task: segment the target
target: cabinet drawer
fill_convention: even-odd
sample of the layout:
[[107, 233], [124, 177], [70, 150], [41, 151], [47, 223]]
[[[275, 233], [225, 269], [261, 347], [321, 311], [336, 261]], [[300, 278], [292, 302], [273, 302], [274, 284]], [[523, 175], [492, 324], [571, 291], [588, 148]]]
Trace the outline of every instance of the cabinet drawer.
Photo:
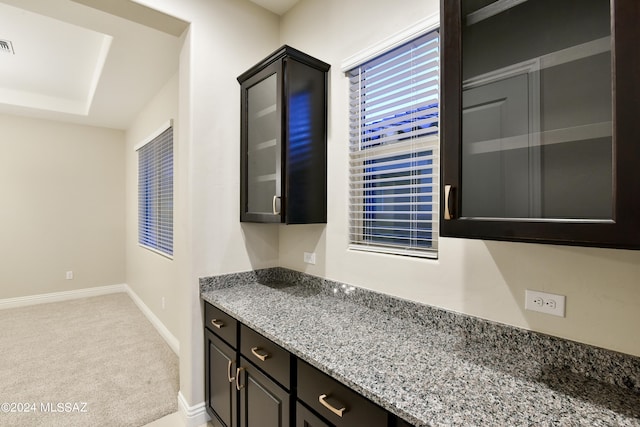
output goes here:
[[290, 377], [291, 357], [289, 352], [273, 342], [244, 325], [241, 325], [241, 354], [287, 389], [290, 389]]
[[297, 369], [298, 377], [298, 398], [337, 427], [365, 426], [370, 427], [386, 427], [388, 423], [388, 413], [384, 410], [357, 393], [320, 371], [304, 362], [298, 360]]
[[219, 309], [205, 302], [205, 326], [228, 343], [234, 348], [237, 348], [237, 321], [233, 318]]

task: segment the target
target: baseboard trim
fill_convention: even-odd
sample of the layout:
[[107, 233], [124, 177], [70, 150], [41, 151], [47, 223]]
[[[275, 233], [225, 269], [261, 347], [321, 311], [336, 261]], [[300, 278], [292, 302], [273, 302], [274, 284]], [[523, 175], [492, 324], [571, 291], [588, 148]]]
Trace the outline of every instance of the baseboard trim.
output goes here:
[[115, 293], [125, 292], [126, 284], [113, 285], [58, 292], [34, 295], [13, 298], [9, 298], [0, 300], [0, 309], [4, 309], [15, 308], [39, 304], [58, 302], [89, 297], [98, 296]]
[[185, 427], [197, 427], [207, 423], [210, 419], [206, 411], [205, 401], [190, 407], [180, 390], [178, 396], [178, 411]]
[[179, 341], [166, 327], [162, 322], [149, 308], [137, 294], [126, 284], [125, 284], [123, 289], [129, 296], [159, 333], [178, 357], [180, 356], [179, 346], [180, 347]]

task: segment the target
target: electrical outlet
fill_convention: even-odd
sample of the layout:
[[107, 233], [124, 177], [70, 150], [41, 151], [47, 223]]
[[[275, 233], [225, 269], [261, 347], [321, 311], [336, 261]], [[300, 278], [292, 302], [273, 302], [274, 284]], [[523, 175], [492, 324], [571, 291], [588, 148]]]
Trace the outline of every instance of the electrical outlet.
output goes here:
[[73, 271], [67, 271], [66, 274], [66, 279], [68, 280], [72, 280], [73, 278]]
[[528, 310], [540, 312], [561, 317], [565, 317], [565, 296], [530, 290], [525, 290], [525, 309]]
[[316, 254], [314, 253], [304, 252], [304, 262], [310, 264], [316, 264]]

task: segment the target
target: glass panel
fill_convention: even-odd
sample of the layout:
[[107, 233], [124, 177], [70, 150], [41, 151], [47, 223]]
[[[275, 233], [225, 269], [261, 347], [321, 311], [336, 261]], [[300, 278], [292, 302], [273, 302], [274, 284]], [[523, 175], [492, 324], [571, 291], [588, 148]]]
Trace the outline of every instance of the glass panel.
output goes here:
[[248, 142], [247, 158], [248, 166], [247, 172], [248, 178], [248, 212], [255, 213], [272, 213], [272, 202], [275, 195], [280, 195], [278, 174], [280, 150], [277, 132], [278, 126], [277, 95], [277, 75], [274, 74], [249, 88], [247, 96], [248, 100], [248, 122], [247, 126]]
[[534, 218], [573, 220], [612, 220], [612, 150], [612, 114], [610, 4], [608, 0], [464, 0], [463, 5], [462, 39], [463, 103], [462, 126], [462, 216], [481, 218]]

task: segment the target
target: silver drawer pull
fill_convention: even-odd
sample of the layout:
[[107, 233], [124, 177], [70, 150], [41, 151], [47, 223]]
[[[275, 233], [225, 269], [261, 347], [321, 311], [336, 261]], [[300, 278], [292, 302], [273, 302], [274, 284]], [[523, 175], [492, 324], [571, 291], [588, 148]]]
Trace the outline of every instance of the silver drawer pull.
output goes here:
[[216, 319], [212, 319], [211, 322], [212, 325], [218, 329], [219, 329], [225, 326], [224, 322], [223, 322], [220, 320]]
[[239, 392], [244, 386], [244, 385], [240, 383], [241, 372], [246, 368], [243, 367], [239, 367], [236, 371], [236, 375], [235, 380], [236, 384], [236, 388]]
[[343, 407], [340, 409], [336, 408], [326, 401], [327, 395], [323, 394], [319, 396], [319, 402], [325, 407], [331, 411], [331, 412], [340, 417], [343, 417], [343, 413], [346, 412], [346, 407], [341, 404], [339, 405]]
[[262, 361], [264, 361], [271, 356], [271, 355], [258, 347], [252, 347], [251, 350], [252, 354], [256, 357]]
[[232, 367], [234, 362], [231, 360], [229, 360], [228, 363], [228, 370], [227, 374], [228, 376], [228, 380], [231, 384], [235, 379], [235, 377], [233, 377], [231, 373], [232, 371]]

